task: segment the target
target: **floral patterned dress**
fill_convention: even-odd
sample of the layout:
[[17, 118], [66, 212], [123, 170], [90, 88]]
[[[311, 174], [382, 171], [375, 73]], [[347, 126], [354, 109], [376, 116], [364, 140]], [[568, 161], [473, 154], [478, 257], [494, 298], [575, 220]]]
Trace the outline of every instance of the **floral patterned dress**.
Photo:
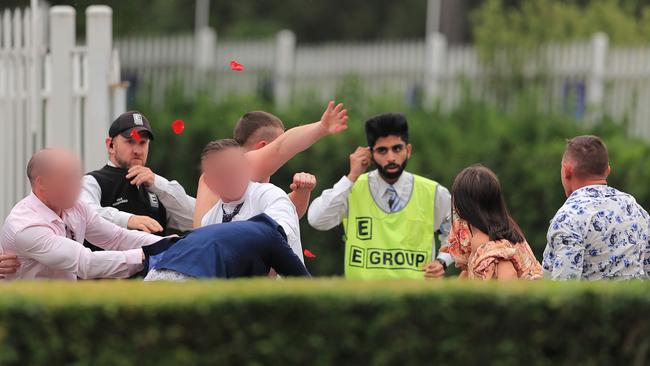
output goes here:
[[472, 251], [471, 242], [471, 232], [466, 221], [459, 219], [453, 221], [452, 234], [449, 239], [449, 252], [454, 257], [457, 267], [463, 269], [460, 278], [487, 280], [498, 278], [498, 263], [502, 261], [511, 261], [519, 279], [534, 280], [543, 278], [542, 267], [535, 257], [527, 242], [513, 243], [506, 240], [490, 241], [482, 244]]

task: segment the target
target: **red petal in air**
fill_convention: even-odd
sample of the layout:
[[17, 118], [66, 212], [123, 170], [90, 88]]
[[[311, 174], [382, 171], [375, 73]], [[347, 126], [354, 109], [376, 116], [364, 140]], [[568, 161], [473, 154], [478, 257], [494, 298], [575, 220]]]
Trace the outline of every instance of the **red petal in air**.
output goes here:
[[137, 130], [134, 128], [133, 128], [130, 133], [130, 137], [133, 139], [137, 141], [140, 141], [141, 139], [141, 137]]
[[181, 134], [184, 130], [185, 126], [183, 121], [181, 120], [175, 120], [172, 124], [172, 128], [174, 133], [178, 135]]
[[230, 63], [231, 70], [236, 71], [244, 71], [245, 67], [241, 64], [234, 60], [233, 59]]
[[308, 249], [304, 249], [304, 256], [310, 258], [316, 258], [316, 255], [309, 250]]

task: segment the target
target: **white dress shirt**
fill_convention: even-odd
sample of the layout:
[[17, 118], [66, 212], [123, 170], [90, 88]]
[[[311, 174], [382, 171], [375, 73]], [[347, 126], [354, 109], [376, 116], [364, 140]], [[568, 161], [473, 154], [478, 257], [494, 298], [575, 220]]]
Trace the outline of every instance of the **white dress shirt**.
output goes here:
[[202, 226], [213, 224], [222, 223], [223, 214], [224, 208], [227, 214], [232, 213], [239, 204], [243, 202], [238, 214], [233, 217], [232, 221], [239, 221], [246, 220], [256, 215], [264, 213], [281, 225], [287, 235], [288, 243], [296, 255], [304, 262], [300, 236], [299, 221], [295, 207], [284, 191], [273, 184], [265, 183], [250, 182], [246, 191], [241, 199], [237, 201], [225, 203], [221, 200], [211, 209], [205, 214], [202, 220]]
[[[154, 184], [146, 189], [157, 195], [160, 201], [165, 207], [167, 214], [167, 226], [181, 231], [187, 231], [193, 229], [193, 217], [195, 205], [195, 198], [187, 195], [183, 187], [176, 181], [170, 181], [160, 175], [155, 175]], [[119, 210], [113, 207], [101, 207], [101, 200], [102, 191], [96, 179], [90, 175], [85, 175], [82, 180], [83, 188], [80, 199], [98, 212], [101, 217], [121, 227], [127, 228], [128, 221], [133, 214]], [[114, 163], [110, 162], [106, 163], [110, 166], [115, 167]]]
[[[329, 230], [339, 225], [348, 213], [348, 197], [354, 183], [344, 176], [330, 189], [324, 190], [321, 195], [312, 202], [308, 211], [308, 223], [317, 230]], [[442, 247], [448, 245], [448, 237], [451, 227], [451, 196], [448, 189], [438, 183], [435, 200], [433, 223], [434, 231], [440, 231], [440, 238]], [[380, 177], [377, 170], [372, 170], [368, 175], [368, 183], [373, 197], [382, 197], [374, 202], [385, 212], [391, 212], [389, 202], [390, 193], [388, 193], [389, 184]], [[400, 199], [402, 205], [407, 205], [413, 189], [414, 178], [412, 174], [405, 171], [392, 186]], [[449, 267], [453, 262], [452, 256], [447, 253], [439, 253], [437, 257], [445, 262]], [[435, 238], [432, 252], [434, 257], [436, 253]]]
[[[22, 264], [15, 274], [7, 275], [5, 279], [57, 279], [74, 280], [78, 278], [123, 278], [131, 276], [142, 269], [143, 253], [140, 247], [159, 241], [160, 237], [142, 232], [123, 229], [103, 219], [92, 209], [80, 201], [72, 208], [64, 211], [61, 217], [45, 205], [33, 193], [16, 204], [6, 219], [0, 238], [0, 246], [6, 251], [15, 253]], [[84, 239], [107, 251], [94, 252], [83, 246]]]

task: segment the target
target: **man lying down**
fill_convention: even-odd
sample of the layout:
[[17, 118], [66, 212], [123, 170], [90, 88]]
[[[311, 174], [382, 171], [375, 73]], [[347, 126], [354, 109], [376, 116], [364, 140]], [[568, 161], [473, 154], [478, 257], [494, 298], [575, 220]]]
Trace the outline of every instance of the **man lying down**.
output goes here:
[[287, 237], [282, 227], [266, 214], [260, 214], [247, 220], [206, 226], [195, 230], [183, 237], [171, 237], [142, 248], [146, 256], [145, 267], [150, 269], [144, 281], [166, 280], [171, 281], [181, 281], [192, 278], [235, 278], [267, 275], [271, 267], [282, 276], [310, 276], [301, 260], [292, 250], [287, 241]]

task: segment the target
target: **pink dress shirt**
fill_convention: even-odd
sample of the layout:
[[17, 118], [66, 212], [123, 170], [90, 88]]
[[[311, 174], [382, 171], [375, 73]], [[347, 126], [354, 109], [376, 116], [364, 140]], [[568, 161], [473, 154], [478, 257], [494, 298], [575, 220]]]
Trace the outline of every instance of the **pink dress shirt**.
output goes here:
[[[6, 219], [0, 238], [0, 246], [6, 252], [14, 252], [22, 264], [16, 274], [6, 276], [6, 280], [21, 279], [57, 279], [74, 280], [78, 278], [124, 278], [136, 273], [142, 269], [143, 252], [140, 247], [159, 241], [160, 237], [143, 232], [126, 230], [103, 219], [96, 212], [80, 201], [73, 207], [63, 212], [62, 218], [40, 201], [41, 200], [32, 193], [16, 204]], [[83, 246], [84, 239], [107, 251], [93, 252]]]

